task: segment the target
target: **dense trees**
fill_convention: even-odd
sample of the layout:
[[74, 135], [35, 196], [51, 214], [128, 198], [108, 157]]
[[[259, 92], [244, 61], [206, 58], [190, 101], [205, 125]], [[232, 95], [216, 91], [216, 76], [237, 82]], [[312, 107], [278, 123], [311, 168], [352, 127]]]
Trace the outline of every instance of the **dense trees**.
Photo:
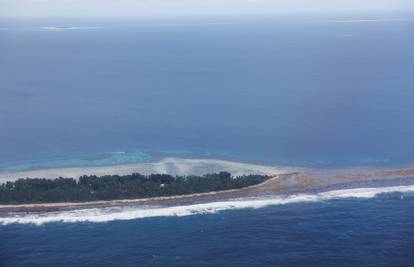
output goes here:
[[152, 174], [147, 176], [136, 173], [121, 176], [117, 175], [108, 175], [99, 177], [95, 176], [82, 176], [77, 180], [71, 178], [43, 179], [38, 178], [34, 179], [20, 179], [14, 182], [8, 182], [0, 185], [0, 203], [4, 204], [21, 203], [66, 202], [124, 199], [177, 195], [215, 191], [220, 190], [235, 189], [257, 184], [262, 182], [269, 178], [269, 176], [259, 175], [249, 175], [232, 178], [229, 172], [221, 172], [200, 176], [173, 176], [165, 174]]

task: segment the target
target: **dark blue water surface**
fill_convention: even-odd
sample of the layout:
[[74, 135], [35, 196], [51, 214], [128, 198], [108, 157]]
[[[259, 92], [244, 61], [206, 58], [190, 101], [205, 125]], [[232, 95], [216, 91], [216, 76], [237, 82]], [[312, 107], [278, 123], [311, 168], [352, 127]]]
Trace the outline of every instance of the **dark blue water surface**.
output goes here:
[[414, 266], [414, 197], [407, 195], [402, 199], [398, 192], [371, 199], [362, 200], [354, 199], [334, 200], [316, 203], [300, 203], [256, 209], [237, 210], [208, 215], [199, 215], [184, 217], [164, 217], [127, 221], [116, 221], [104, 223], [51, 223], [40, 226], [20, 225], [0, 226], [0, 265], [5, 266], [319, 266], [394, 266], [405, 267]]
[[[226, 157], [231, 159], [289, 165], [371, 165], [414, 163], [414, 104], [414, 75], [414, 20], [390, 20], [370, 22], [336, 22], [329, 18], [286, 17], [282, 18], [236, 18], [177, 21], [99, 20], [1, 20], [0, 40], [0, 169], [30, 168], [53, 165], [77, 165], [108, 164], [149, 160], [155, 156], [183, 154], [193, 156]], [[376, 19], [406, 17], [411, 14], [370, 14], [355, 17]], [[44, 26], [93, 26], [97, 29], [45, 30]], [[128, 152], [122, 155], [111, 152]]]

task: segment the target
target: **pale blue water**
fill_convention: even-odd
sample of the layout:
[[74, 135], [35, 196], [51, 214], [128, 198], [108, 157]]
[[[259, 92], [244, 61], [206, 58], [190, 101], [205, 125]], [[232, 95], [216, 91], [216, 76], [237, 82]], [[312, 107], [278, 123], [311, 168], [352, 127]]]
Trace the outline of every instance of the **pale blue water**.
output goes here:
[[[369, 165], [389, 166], [408, 165], [414, 163], [414, 89], [414, 20], [357, 23], [329, 22], [331, 18], [312, 18], [256, 19], [236, 18], [183, 21], [110, 21], [88, 20], [65, 21], [25, 20], [4, 20], [0, 22], [0, 171], [59, 166], [102, 165], [156, 160], [165, 156], [218, 158], [283, 165], [326, 167]], [[347, 199], [221, 212], [216, 214], [181, 217], [164, 217], [102, 223], [52, 223], [41, 226], [12, 224], [0, 226], [0, 266], [322, 266], [412, 266], [414, 261], [413, 196], [394, 193], [371, 199]], [[56, 31], [42, 30], [43, 26], [91, 26], [100, 28]], [[400, 14], [374, 14], [365, 16], [377, 18], [404, 16]]]
[[[414, 162], [414, 114], [413, 65], [414, 21], [394, 21], [355, 23], [332, 22], [327, 17], [309, 18], [293, 18], [280, 19], [235, 18], [183, 21], [158, 21], [40, 20], [1, 21], [0, 45], [0, 170], [71, 165], [101, 165], [151, 160], [167, 155], [220, 158], [276, 164], [318, 166], [406, 164]], [[45, 26], [92, 26], [101, 28], [57, 31], [41, 29]], [[386, 17], [409, 16], [389, 13]], [[376, 18], [384, 15], [366, 15]]]

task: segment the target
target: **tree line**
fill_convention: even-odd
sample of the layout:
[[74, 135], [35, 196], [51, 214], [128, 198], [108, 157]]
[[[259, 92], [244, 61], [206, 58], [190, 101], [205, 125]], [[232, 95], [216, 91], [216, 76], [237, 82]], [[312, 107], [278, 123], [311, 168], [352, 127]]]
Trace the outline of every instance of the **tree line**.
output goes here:
[[63, 202], [75, 202], [104, 200], [127, 199], [167, 196], [189, 194], [241, 188], [253, 185], [258, 184], [270, 178], [270, 176], [262, 175], [248, 175], [233, 177], [227, 172], [216, 173], [199, 176], [174, 176], [166, 174], [159, 174], [143, 175], [138, 173], [134, 173], [129, 175], [107, 175], [103, 176], [87, 175], [81, 176], [78, 180], [71, 178], [64, 178], [60, 177], [55, 179], [35, 178], [29, 178], [19, 179], [13, 182], [7, 182], [0, 185], [0, 204], [7, 204], [40, 203]]

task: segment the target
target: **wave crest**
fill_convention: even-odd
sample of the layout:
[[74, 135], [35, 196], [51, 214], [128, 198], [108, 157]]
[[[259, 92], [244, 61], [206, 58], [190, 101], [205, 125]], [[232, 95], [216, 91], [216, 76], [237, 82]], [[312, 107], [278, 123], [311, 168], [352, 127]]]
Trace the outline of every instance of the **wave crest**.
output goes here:
[[68, 211], [33, 213], [19, 214], [17, 213], [9, 214], [5, 217], [0, 217], [0, 224], [4, 225], [11, 224], [30, 224], [41, 225], [46, 223], [59, 222], [71, 223], [84, 222], [106, 222], [118, 220], [130, 220], [155, 217], [176, 216], [180, 217], [185, 216], [207, 214], [211, 214], [228, 210], [246, 209], [249, 208], [255, 209], [273, 205], [283, 205], [293, 203], [310, 202], [314, 202], [334, 199], [353, 198], [372, 198], [384, 193], [401, 192], [414, 192], [414, 185], [407, 185], [405, 186], [379, 187], [377, 188], [360, 188], [336, 190], [312, 194], [303, 194], [291, 195], [286, 197], [276, 196], [270, 196], [258, 198], [247, 198], [188, 205], [165, 207], [143, 206], [113, 207], [87, 209]]

